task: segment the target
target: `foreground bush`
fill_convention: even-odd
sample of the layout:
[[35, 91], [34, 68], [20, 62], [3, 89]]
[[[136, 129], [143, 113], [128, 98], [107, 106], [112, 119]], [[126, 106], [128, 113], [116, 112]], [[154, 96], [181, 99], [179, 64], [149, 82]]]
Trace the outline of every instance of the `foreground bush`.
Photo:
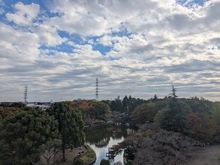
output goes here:
[[110, 165], [110, 164], [109, 160], [103, 159], [102, 159], [100, 163], [100, 165]]
[[77, 159], [74, 163], [74, 165], [84, 165], [85, 164], [83, 160], [79, 158], [80, 159]]

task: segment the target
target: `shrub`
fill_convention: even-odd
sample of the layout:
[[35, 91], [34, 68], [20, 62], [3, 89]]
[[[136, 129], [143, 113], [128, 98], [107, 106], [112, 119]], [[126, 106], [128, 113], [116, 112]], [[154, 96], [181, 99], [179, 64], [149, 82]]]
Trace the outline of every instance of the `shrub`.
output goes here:
[[74, 163], [74, 165], [84, 165], [84, 161], [83, 160], [79, 158], [80, 159], [77, 159]]
[[102, 158], [100, 165], [110, 165], [110, 164], [109, 160], [103, 159]]
[[133, 161], [132, 160], [128, 160], [125, 165], [132, 165]]

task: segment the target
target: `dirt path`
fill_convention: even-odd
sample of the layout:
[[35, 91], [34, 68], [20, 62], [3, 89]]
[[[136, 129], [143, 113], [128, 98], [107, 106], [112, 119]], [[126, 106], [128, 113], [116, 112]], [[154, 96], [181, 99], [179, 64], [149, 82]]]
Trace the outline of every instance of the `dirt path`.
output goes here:
[[66, 155], [65, 155], [67, 160], [66, 161], [65, 163], [60, 163], [60, 165], [72, 165], [73, 164], [73, 160], [77, 155], [79, 153], [83, 153], [81, 152], [86, 153], [86, 150], [84, 146], [77, 148], [72, 149], [74, 150], [68, 149], [66, 149]]
[[[68, 149], [65, 150], [66, 154], [65, 153], [66, 161], [67, 162], [57, 163], [60, 165], [72, 165], [73, 163], [74, 158], [79, 154], [77, 153], [86, 153], [87, 151], [87, 150], [84, 146], [80, 146], [82, 147], [74, 148], [72, 149], [74, 150]], [[45, 158], [44, 159], [42, 155], [41, 158], [41, 160], [36, 164], [39, 165], [45, 165], [47, 164]], [[62, 158], [62, 152], [60, 152], [56, 154], [57, 160]], [[53, 164], [53, 157], [51, 157], [50, 165], [51, 164]]]
[[203, 147], [199, 148], [196, 152], [195, 150], [195, 155], [193, 155], [193, 156], [189, 161], [188, 165], [220, 165], [220, 145], [214, 145], [210, 146], [208, 146], [201, 148]]

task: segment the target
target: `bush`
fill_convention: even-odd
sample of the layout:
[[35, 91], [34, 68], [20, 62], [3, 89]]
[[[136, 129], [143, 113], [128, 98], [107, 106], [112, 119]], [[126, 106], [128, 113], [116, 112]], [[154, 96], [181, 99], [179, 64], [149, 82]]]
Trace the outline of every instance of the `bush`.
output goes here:
[[192, 112], [191, 111], [190, 107], [184, 102], [180, 100], [174, 98], [169, 101], [167, 109], [159, 111], [155, 118], [155, 121], [159, 122], [161, 128], [171, 131], [183, 133], [187, 133], [188, 131], [187, 124], [188, 120], [187, 119], [187, 115]]
[[94, 150], [88, 145], [86, 145], [84, 146], [88, 149], [87, 150], [86, 154], [81, 157], [81, 158], [84, 162], [86, 164], [91, 164], [91, 162], [92, 162], [96, 159], [96, 155]]
[[132, 165], [133, 161], [132, 160], [128, 160], [125, 165]]
[[79, 158], [80, 159], [77, 159], [74, 163], [74, 165], [84, 165], [84, 161], [83, 160]]
[[110, 164], [109, 160], [103, 159], [102, 158], [100, 165], [110, 165]]

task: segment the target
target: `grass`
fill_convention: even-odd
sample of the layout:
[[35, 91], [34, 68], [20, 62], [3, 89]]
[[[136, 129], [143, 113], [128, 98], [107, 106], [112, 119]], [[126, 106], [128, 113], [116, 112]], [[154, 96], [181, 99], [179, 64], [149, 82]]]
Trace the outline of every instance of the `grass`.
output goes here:
[[87, 149], [87, 153], [81, 157], [80, 157], [84, 162], [85, 165], [91, 164], [92, 162], [96, 160], [96, 156], [95, 152], [89, 145], [85, 145], [85, 146]]

